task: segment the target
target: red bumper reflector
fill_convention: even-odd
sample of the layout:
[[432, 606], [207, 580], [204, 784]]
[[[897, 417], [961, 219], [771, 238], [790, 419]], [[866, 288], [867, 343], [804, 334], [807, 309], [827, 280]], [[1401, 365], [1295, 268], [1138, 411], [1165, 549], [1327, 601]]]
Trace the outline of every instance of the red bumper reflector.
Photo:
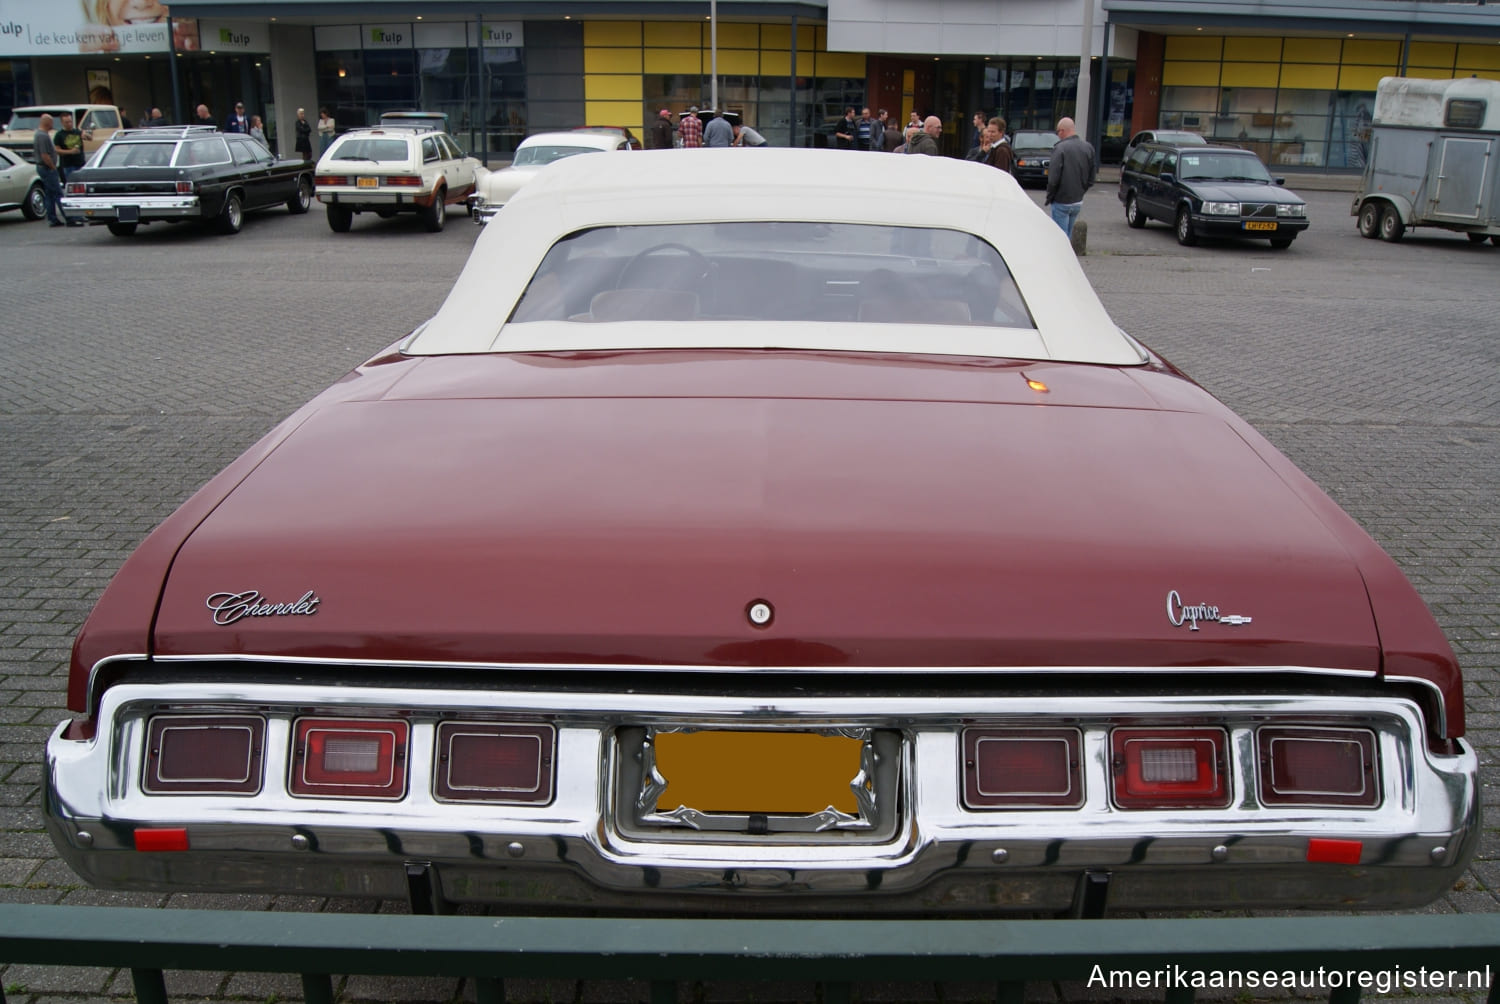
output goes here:
[[1362, 841], [1321, 838], [1309, 838], [1306, 860], [1309, 862], [1354, 865], [1359, 864], [1362, 853]]
[[158, 829], [138, 829], [134, 831], [135, 850], [140, 851], [154, 852], [177, 851], [187, 851], [189, 846], [186, 828], [160, 828]]

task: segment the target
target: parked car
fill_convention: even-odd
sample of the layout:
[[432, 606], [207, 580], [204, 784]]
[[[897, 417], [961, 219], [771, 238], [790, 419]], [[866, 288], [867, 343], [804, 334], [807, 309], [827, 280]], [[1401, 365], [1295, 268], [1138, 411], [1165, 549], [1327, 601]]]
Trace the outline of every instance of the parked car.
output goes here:
[[710, 150], [569, 157], [537, 175], [480, 236], [450, 295], [432, 317], [289, 417], [167, 518], [119, 570], [76, 637], [64, 721], [48, 740], [39, 810], [64, 859], [96, 886], [409, 898], [415, 907], [499, 902], [506, 910], [947, 915], [1097, 908], [1408, 908], [1449, 892], [1481, 838], [1478, 763], [1465, 731], [1461, 673], [1442, 631], [1389, 556], [1254, 428], [1114, 324], [1058, 228], [1006, 174], [939, 157], [849, 157], [829, 150]]
[[36, 166], [7, 149], [0, 148], [0, 211], [19, 209], [26, 220], [36, 220], [44, 217], [46, 209], [42, 183], [37, 173]]
[[279, 159], [254, 137], [222, 133], [209, 125], [122, 130], [82, 168], [70, 174], [61, 206], [67, 219], [106, 225], [114, 236], [132, 236], [142, 223], [199, 221], [211, 225], [223, 234], [239, 233], [246, 212], [282, 206], [295, 215], [309, 210], [313, 191], [311, 162], [299, 159]]
[[[628, 127], [618, 126], [579, 126], [571, 130], [577, 132], [598, 132], [620, 136], [626, 139], [630, 148], [634, 150], [643, 149], [643, 145]], [[739, 119], [738, 113], [725, 113], [724, 117], [731, 121], [732, 125], [738, 123]]]
[[121, 126], [119, 109], [112, 105], [62, 103], [19, 107], [14, 108], [6, 130], [0, 134], [0, 146], [33, 163], [33, 139], [42, 114], [50, 114], [53, 118], [53, 132], [61, 127], [61, 115], [67, 113], [74, 117], [75, 127], [83, 132], [83, 149], [86, 154], [91, 154], [106, 143]]
[[1052, 149], [1061, 141], [1056, 131], [1019, 130], [1013, 134], [1011, 141], [1014, 155], [1012, 174], [1023, 187], [1045, 187]]
[[1122, 161], [1127, 160], [1137, 147], [1145, 143], [1159, 143], [1179, 146], [1206, 145], [1208, 141], [1198, 133], [1186, 130], [1172, 129], [1146, 129], [1138, 132], [1132, 136], [1123, 154]]
[[481, 179], [468, 203], [471, 216], [476, 223], [487, 223], [528, 183], [544, 168], [558, 161], [581, 154], [632, 150], [628, 137], [617, 129], [585, 128], [565, 132], [541, 133], [528, 137], [518, 146], [514, 159], [508, 167], [490, 173]]
[[1130, 227], [1141, 228], [1152, 218], [1173, 224], [1179, 244], [1191, 247], [1201, 238], [1267, 239], [1273, 248], [1286, 249], [1309, 225], [1304, 200], [1283, 186], [1284, 179], [1273, 178], [1254, 152], [1227, 146], [1146, 143], [1137, 148], [1122, 166], [1118, 193]]
[[442, 231], [448, 205], [464, 203], [485, 170], [477, 159], [467, 155], [447, 133], [425, 126], [384, 125], [377, 127], [354, 129], [340, 135], [318, 161], [316, 179], [317, 198], [326, 205], [329, 227], [336, 232], [348, 232], [355, 214], [372, 212], [385, 220], [401, 213], [418, 213], [429, 231]]
[[416, 110], [383, 111], [380, 116], [380, 125], [403, 125], [429, 128], [444, 133], [449, 132], [449, 119], [447, 113]]

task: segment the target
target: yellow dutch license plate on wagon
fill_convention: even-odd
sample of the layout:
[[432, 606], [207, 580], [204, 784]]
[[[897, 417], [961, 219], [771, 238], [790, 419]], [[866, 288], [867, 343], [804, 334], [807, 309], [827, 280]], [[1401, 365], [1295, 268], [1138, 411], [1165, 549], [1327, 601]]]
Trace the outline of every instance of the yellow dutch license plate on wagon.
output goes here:
[[355, 185], [359, 188], [377, 188], [379, 181], [378, 177], [358, 177]]
[[1248, 221], [1244, 223], [1244, 229], [1248, 231], [1275, 231], [1277, 228], [1277, 223], [1273, 221]]
[[659, 732], [653, 738], [657, 770], [668, 782], [656, 805], [659, 811], [670, 811], [681, 805], [704, 812], [753, 813], [772, 815], [811, 814], [831, 807], [853, 815], [858, 809], [851, 785], [860, 770], [863, 739], [792, 731], [725, 731]]

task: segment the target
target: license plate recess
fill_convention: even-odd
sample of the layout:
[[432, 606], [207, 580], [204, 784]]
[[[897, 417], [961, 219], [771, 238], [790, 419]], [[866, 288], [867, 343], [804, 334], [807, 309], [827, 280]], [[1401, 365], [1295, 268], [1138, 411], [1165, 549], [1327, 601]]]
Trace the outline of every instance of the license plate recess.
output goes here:
[[743, 839], [795, 834], [805, 839], [846, 839], [857, 833], [863, 840], [895, 832], [903, 738], [898, 731], [864, 728], [812, 729], [808, 728], [762, 729], [706, 727], [623, 728], [617, 731], [616, 823], [635, 836], [670, 834], [675, 840], [692, 831], [720, 838], [737, 834]]
[[118, 222], [126, 223], [139, 222], [139, 207], [134, 205], [123, 205], [116, 208], [116, 218]]
[[1276, 231], [1278, 226], [1275, 221], [1248, 221], [1244, 223], [1244, 229], [1248, 231]]

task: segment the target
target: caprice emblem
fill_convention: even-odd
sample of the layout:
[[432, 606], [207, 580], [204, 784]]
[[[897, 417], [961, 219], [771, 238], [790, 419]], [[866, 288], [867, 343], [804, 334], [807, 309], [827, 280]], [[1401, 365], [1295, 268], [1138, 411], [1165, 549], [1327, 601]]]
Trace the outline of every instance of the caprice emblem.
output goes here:
[[1219, 607], [1207, 604], [1184, 605], [1179, 594], [1175, 589], [1167, 593], [1167, 616], [1172, 625], [1179, 627], [1187, 623], [1192, 631], [1199, 631], [1198, 621], [1215, 622], [1231, 625], [1251, 624], [1252, 617], [1235, 614], [1229, 615], [1221, 614]]
[[311, 615], [316, 613], [320, 600], [310, 589], [298, 601], [287, 603], [267, 603], [256, 589], [237, 593], [225, 592], [215, 593], [208, 597], [207, 606], [213, 613], [213, 621], [219, 625], [230, 625], [245, 617], [283, 616], [290, 615]]

